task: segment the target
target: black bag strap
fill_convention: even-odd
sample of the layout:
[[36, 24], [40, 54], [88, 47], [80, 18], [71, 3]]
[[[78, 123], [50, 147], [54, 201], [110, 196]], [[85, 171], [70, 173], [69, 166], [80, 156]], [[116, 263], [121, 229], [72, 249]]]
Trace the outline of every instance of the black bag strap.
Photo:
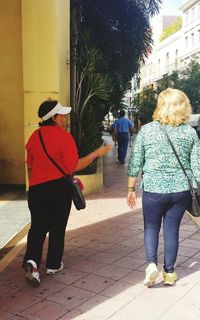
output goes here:
[[39, 138], [41, 143], [44, 150], [44, 151], [49, 159], [54, 165], [65, 177], [70, 177], [71, 179], [71, 176], [67, 174], [66, 173], [57, 163], [48, 153], [46, 149], [42, 135], [40, 130], [38, 130]]
[[167, 138], [169, 143], [170, 144], [173, 151], [175, 155], [182, 170], [187, 179], [189, 185], [190, 191], [193, 193], [194, 192], [193, 187], [189, 178], [186, 172], [184, 167], [179, 158], [175, 148], [171, 140], [167, 131], [164, 127], [160, 126], [162, 131], [163, 131]]

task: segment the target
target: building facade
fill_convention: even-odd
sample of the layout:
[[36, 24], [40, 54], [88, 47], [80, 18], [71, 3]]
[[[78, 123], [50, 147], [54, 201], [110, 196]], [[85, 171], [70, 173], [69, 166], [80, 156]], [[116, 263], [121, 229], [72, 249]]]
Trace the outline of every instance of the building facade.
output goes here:
[[[155, 45], [154, 45], [152, 53], [148, 58], [145, 63], [141, 70], [141, 75], [140, 90], [153, 84], [156, 87], [166, 74], [170, 74], [174, 71], [179, 70], [184, 67], [193, 59], [200, 62], [200, 0], [187, 0], [181, 5], [180, 10], [182, 13], [183, 21], [181, 30], [173, 34], [161, 42], [157, 41], [159, 36], [163, 29], [156, 27], [155, 31], [157, 36], [154, 40]], [[163, 19], [164, 17], [160, 18]]]
[[182, 55], [180, 57], [181, 65], [183, 66], [188, 63], [191, 59], [195, 59], [195, 60], [200, 62], [200, 0], [188, 0], [183, 2], [182, 6], [180, 8], [183, 14], [183, 24], [181, 32], [182, 32], [181, 39], [181, 46], [183, 49]]

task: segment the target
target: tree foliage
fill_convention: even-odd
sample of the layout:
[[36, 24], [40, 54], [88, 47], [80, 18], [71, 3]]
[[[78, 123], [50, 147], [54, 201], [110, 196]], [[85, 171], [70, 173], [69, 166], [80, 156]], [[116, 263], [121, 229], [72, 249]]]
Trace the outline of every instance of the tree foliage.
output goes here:
[[89, 31], [93, 44], [101, 50], [102, 54], [108, 61], [108, 67], [107, 71], [112, 79], [112, 87], [110, 99], [111, 104], [119, 104], [125, 92], [130, 85], [130, 81], [138, 69], [141, 61], [146, 57], [147, 57], [151, 49], [152, 41], [152, 33], [149, 19], [151, 15], [158, 11], [158, 5], [161, 1], [116, 0], [82, 0], [82, 13], [81, 32]]
[[174, 22], [168, 26], [164, 29], [160, 36], [160, 42], [164, 40], [181, 29], [182, 27], [182, 17], [178, 17], [178, 19]]
[[118, 109], [122, 101], [124, 94], [130, 86], [130, 82], [133, 76], [137, 71], [141, 62], [148, 55], [151, 50], [152, 40], [152, 33], [150, 23], [150, 17], [154, 14], [158, 12], [161, 0], [148, 0], [144, 1], [136, 0], [71, 0], [78, 12], [74, 37], [77, 38], [73, 42], [76, 47], [76, 71], [75, 96], [72, 114], [72, 133], [75, 137], [79, 150], [80, 155], [84, 155], [93, 148], [98, 146], [102, 142], [101, 137], [102, 121], [111, 108], [113, 110]]
[[158, 94], [169, 87], [178, 89], [184, 92], [188, 97], [190, 101], [192, 108], [192, 113], [200, 113], [200, 92], [199, 88], [200, 78], [200, 65], [197, 61], [192, 61], [186, 68], [179, 71], [175, 71], [170, 75], [165, 75], [162, 81], [156, 89], [152, 87], [146, 88], [140, 93], [135, 95], [133, 100], [133, 104], [138, 110], [138, 114], [141, 120], [142, 124], [148, 123], [148, 122], [152, 121], [152, 115], [154, 110], [156, 106], [156, 102]]
[[185, 70], [183, 70], [180, 74], [180, 87], [188, 96], [190, 100], [192, 107], [194, 113], [199, 113], [200, 111], [200, 87], [199, 89], [200, 83], [200, 65], [197, 61], [192, 61]]
[[200, 65], [197, 61], [193, 60], [187, 65], [187, 66], [178, 71], [174, 72], [170, 75], [166, 75], [163, 80], [161, 84], [159, 89], [162, 90], [168, 87], [176, 88], [182, 90], [188, 97], [190, 101], [192, 107], [193, 113], [197, 113], [200, 112], [200, 92], [199, 88], [200, 80]]
[[138, 110], [138, 111], [137, 115], [141, 122], [141, 124], [145, 124], [151, 121], [152, 121], [152, 115], [155, 108], [157, 95], [157, 91], [152, 87], [148, 87], [150, 88], [145, 88], [142, 92], [135, 95], [133, 100], [133, 104]]
[[[83, 45], [80, 48], [77, 66], [77, 83], [75, 99], [75, 105], [74, 110], [75, 116], [77, 120], [78, 130], [78, 143], [82, 142], [83, 134], [83, 120], [85, 111], [94, 99], [99, 100], [108, 100], [109, 96], [110, 83], [108, 74], [105, 73], [106, 67], [106, 60], [102, 55], [100, 50], [93, 45], [88, 42], [83, 41]], [[86, 36], [81, 38], [86, 39]]]

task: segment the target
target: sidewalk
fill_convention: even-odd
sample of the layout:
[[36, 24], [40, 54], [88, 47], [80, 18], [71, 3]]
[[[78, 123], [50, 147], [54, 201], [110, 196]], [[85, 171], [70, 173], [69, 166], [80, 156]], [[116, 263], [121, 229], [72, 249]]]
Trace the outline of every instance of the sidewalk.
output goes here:
[[[63, 259], [66, 268], [59, 274], [52, 276], [46, 276], [44, 262], [41, 268], [41, 284], [39, 288], [32, 288], [25, 281], [23, 271], [21, 267], [23, 254], [25, 249], [25, 239], [18, 245], [18, 250], [21, 250], [10, 264], [0, 275], [0, 320], [7, 320], [107, 320], [161, 320], [200, 320], [200, 309], [199, 305], [200, 295], [200, 232], [194, 224], [185, 216], [181, 226], [180, 241], [180, 247], [176, 270], [180, 278], [174, 287], [166, 287], [160, 282], [153, 288], [147, 288], [143, 286], [143, 282], [145, 266], [145, 260], [143, 242], [143, 222], [141, 210], [141, 193], [138, 198], [138, 209], [133, 212], [127, 207], [125, 199], [126, 177], [127, 165], [123, 166], [117, 163], [115, 146], [112, 153], [106, 156], [104, 163], [105, 179], [105, 187], [103, 191], [95, 195], [87, 197], [87, 210], [80, 212], [72, 210], [66, 234], [65, 253]], [[159, 268], [161, 268], [163, 260], [163, 239], [161, 235], [159, 253]], [[43, 260], [45, 263], [45, 248]]]
[[0, 193], [0, 249], [2, 248], [30, 222], [30, 216], [27, 204], [25, 200], [25, 193], [23, 188], [14, 188], [7, 190], [4, 188]]

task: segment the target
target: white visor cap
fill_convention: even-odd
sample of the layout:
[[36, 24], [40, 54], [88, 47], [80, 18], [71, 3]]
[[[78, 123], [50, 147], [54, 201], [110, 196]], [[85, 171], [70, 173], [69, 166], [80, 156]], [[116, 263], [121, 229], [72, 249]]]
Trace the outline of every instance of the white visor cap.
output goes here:
[[44, 116], [42, 118], [43, 121], [45, 121], [51, 118], [52, 117], [57, 114], [66, 115], [70, 113], [71, 109], [71, 107], [66, 107], [62, 106], [59, 102], [53, 109]]

